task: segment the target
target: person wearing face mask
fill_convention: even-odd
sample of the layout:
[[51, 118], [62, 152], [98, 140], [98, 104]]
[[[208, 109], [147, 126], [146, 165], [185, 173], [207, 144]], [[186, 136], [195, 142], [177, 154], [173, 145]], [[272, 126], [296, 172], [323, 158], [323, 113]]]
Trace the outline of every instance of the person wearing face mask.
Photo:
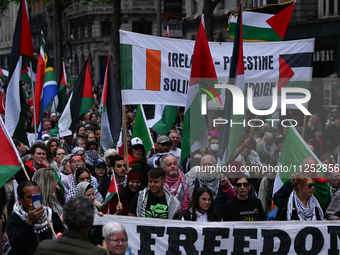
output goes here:
[[212, 155], [216, 158], [218, 156], [219, 144], [219, 138], [215, 136], [212, 136], [209, 140], [209, 146], [205, 149], [205, 153], [203, 154], [208, 154]]

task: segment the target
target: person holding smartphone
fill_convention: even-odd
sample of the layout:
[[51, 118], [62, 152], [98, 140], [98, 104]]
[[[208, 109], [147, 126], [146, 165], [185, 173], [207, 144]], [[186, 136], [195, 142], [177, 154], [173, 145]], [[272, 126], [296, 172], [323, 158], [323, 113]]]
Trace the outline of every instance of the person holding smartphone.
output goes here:
[[[9, 239], [14, 255], [22, 254], [33, 255], [38, 244], [45, 239], [52, 239], [52, 231], [48, 223], [47, 217], [50, 220], [56, 233], [62, 233], [65, 229], [57, 213], [55, 213], [48, 207], [42, 205], [41, 200], [39, 204], [40, 189], [37, 183], [32, 181], [24, 181], [17, 187], [18, 203], [15, 204], [13, 208], [13, 213], [8, 217], [7, 230]], [[37, 199], [32, 200], [35, 196]]]

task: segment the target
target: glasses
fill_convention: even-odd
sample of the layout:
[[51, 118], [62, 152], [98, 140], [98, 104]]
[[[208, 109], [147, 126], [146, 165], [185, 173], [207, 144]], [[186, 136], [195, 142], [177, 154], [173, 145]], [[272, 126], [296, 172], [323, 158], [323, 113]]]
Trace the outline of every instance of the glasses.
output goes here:
[[71, 162], [71, 164], [74, 163], [75, 164], [79, 163], [83, 163], [83, 161], [81, 160], [75, 160]]
[[105, 166], [96, 166], [95, 168], [101, 169], [105, 169]]
[[235, 186], [240, 187], [242, 186], [246, 188], [247, 187], [249, 186], [249, 183], [247, 182], [243, 183], [236, 183]]
[[313, 186], [315, 189], [316, 185], [315, 183], [310, 183], [306, 185], [307, 187], [311, 189]]
[[126, 239], [108, 239], [108, 240], [113, 242], [116, 243], [121, 243], [119, 242], [124, 243], [128, 242], [127, 241]]
[[137, 150], [143, 151], [144, 147], [142, 146], [136, 146], [131, 148], [135, 149], [133, 150], [139, 151]]
[[205, 201], [212, 202], [212, 198], [209, 198], [203, 197], [199, 199], [203, 200], [201, 201]]
[[126, 168], [126, 164], [117, 164], [116, 167], [119, 168], [123, 167]]
[[202, 166], [214, 166], [214, 164], [210, 163], [202, 163]]

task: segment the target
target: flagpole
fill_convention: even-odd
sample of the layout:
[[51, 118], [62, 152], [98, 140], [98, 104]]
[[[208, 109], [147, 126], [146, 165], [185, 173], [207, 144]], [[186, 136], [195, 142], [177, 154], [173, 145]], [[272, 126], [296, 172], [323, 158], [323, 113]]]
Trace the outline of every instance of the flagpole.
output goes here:
[[304, 139], [305, 128], [306, 124], [306, 115], [304, 115], [304, 119], [302, 133], [302, 138]]
[[[101, 116], [100, 131], [101, 132], [100, 141], [99, 148], [100, 146], [100, 151], [102, 151], [102, 146], [101, 148], [102, 142], [102, 135], [103, 121], [103, 108], [101, 105], [102, 109], [101, 113], [102, 115]], [[99, 160], [101, 156], [101, 155], [100, 153], [98, 156]]]
[[129, 160], [128, 155], [127, 138], [126, 121], [125, 105], [124, 104], [122, 108], [123, 118], [123, 122], [124, 138], [124, 145], [125, 155], [127, 167], [127, 174], [129, 171]]
[[34, 124], [35, 140], [36, 142], [37, 140], [37, 133], [36, 120], [36, 116], [35, 99], [35, 90], [33, 84], [32, 66], [32, 61], [30, 61], [30, 69], [31, 83], [33, 94], [33, 108]]

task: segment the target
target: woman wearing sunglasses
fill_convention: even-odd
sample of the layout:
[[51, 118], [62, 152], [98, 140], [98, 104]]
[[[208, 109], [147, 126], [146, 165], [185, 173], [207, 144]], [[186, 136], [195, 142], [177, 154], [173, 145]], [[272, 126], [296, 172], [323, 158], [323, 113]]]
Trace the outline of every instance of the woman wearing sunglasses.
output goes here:
[[194, 197], [184, 215], [181, 220], [204, 222], [221, 221], [221, 218], [219, 214], [215, 208], [213, 199], [213, 195], [210, 189], [206, 187], [200, 187], [196, 192]]
[[323, 220], [324, 214], [322, 209], [317, 199], [313, 195], [315, 188], [315, 183], [313, 179], [309, 177], [309, 175], [305, 173], [300, 173], [296, 175], [292, 185], [293, 191], [287, 199], [281, 203], [284, 206], [279, 207], [278, 212], [276, 219], [279, 220]]
[[[148, 178], [147, 174], [148, 172], [151, 168], [146, 162], [146, 152], [143, 143], [142, 139], [136, 137], [131, 140], [131, 145], [128, 150], [128, 157], [129, 167], [132, 168], [138, 168], [141, 170], [143, 177], [142, 187], [147, 187], [148, 185]], [[125, 156], [124, 158], [125, 162], [127, 162]]]
[[226, 202], [223, 207], [223, 212], [222, 217], [223, 221], [258, 221], [265, 220], [265, 214], [260, 200], [257, 198], [248, 195], [251, 188], [251, 184], [248, 176], [240, 173], [240, 177], [235, 179], [234, 187], [236, 191], [237, 195], [231, 199]]

